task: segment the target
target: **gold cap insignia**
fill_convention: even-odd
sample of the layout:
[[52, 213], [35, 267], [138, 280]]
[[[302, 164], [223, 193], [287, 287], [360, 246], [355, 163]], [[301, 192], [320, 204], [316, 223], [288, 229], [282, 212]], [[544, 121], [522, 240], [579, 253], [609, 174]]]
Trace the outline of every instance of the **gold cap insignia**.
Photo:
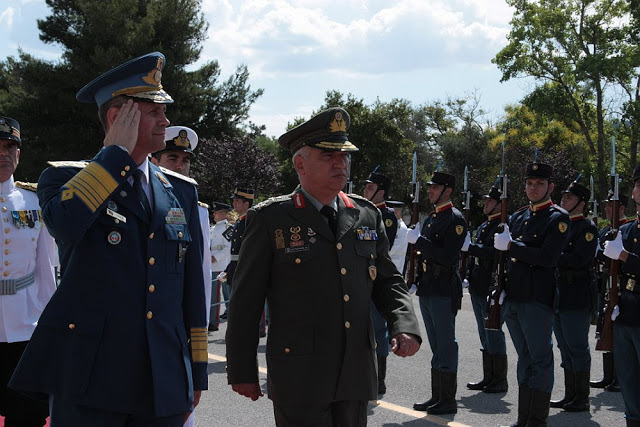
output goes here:
[[180, 130], [180, 131], [177, 137], [173, 139], [174, 144], [179, 147], [190, 147], [190, 142], [186, 130]]
[[339, 111], [335, 113], [335, 114], [332, 122], [330, 122], [329, 127], [330, 132], [346, 132], [347, 128], [347, 124], [346, 122], [343, 118], [342, 113]]

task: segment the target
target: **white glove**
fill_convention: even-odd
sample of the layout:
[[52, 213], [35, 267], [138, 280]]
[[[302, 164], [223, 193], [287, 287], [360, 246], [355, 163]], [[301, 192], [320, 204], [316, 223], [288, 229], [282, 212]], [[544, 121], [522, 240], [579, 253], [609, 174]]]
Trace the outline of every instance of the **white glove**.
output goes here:
[[502, 251], [507, 251], [510, 243], [512, 242], [508, 225], [504, 223], [504, 230], [500, 233], [496, 233], [494, 236], [494, 245], [495, 249]]
[[471, 241], [470, 232], [468, 232], [465, 238], [465, 240], [461, 249], [462, 252], [468, 252]]
[[620, 310], [618, 305], [616, 305], [613, 310], [612, 314], [611, 315], [611, 320], [614, 321], [615, 321], [619, 314], [620, 314]]
[[499, 305], [503, 305], [504, 300], [506, 296], [506, 294], [505, 290], [502, 290], [500, 296], [499, 301]]
[[407, 232], [407, 240], [409, 244], [415, 244], [420, 236], [421, 234], [420, 224], [416, 223], [415, 227]]
[[465, 278], [462, 282], [462, 287], [464, 288], [468, 288], [469, 286], [469, 281]]
[[[504, 299], [506, 297], [506, 293], [505, 290], [502, 290], [500, 295], [498, 303], [499, 305], [503, 305]], [[493, 306], [494, 304], [495, 298], [494, 300], [495, 293], [496, 291], [494, 290], [489, 297], [490, 299], [490, 306]]]
[[410, 286], [409, 293], [411, 294], [415, 294], [417, 290], [417, 286], [414, 284]]
[[218, 274], [216, 278], [218, 282], [225, 282], [226, 280], [226, 272], [223, 271]]
[[624, 249], [622, 241], [621, 233], [618, 232], [614, 240], [606, 241], [604, 244], [604, 255], [611, 259], [615, 260], [619, 259], [620, 255]]

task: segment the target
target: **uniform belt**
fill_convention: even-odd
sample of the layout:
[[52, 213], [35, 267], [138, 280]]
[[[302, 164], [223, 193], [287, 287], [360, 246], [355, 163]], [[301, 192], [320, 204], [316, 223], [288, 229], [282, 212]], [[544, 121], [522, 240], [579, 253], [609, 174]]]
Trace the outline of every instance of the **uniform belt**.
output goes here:
[[443, 273], [452, 273], [457, 270], [457, 266], [445, 265], [433, 263], [429, 263], [426, 261], [422, 261], [423, 272], [433, 272], [435, 276]]
[[232, 255], [234, 254], [230, 255], [230, 261], [234, 262], [233, 261], [237, 262], [239, 259], [239, 255]]
[[637, 283], [636, 279], [634, 278], [627, 278], [627, 281], [625, 287], [626, 290], [631, 291], [636, 293], [640, 293], [640, 283]]
[[31, 271], [31, 273], [21, 278], [15, 279], [4, 279], [0, 280], [0, 295], [12, 295], [16, 294], [18, 290], [24, 289], [30, 286], [34, 283], [34, 279], [35, 273]]
[[218, 245], [211, 247], [210, 250], [222, 250], [226, 247], [223, 245]]

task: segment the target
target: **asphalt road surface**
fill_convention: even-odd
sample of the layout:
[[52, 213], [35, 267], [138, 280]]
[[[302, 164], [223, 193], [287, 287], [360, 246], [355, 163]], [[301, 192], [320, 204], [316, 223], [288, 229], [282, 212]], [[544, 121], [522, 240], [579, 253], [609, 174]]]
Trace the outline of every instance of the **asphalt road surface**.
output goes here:
[[[505, 325], [509, 363], [509, 392], [499, 394], [487, 394], [466, 389], [466, 382], [482, 380], [482, 366], [479, 339], [468, 293], [464, 293], [462, 310], [458, 313], [456, 323], [456, 334], [459, 345], [458, 400], [458, 412], [454, 415], [433, 416], [412, 410], [412, 403], [430, 398], [430, 365], [431, 353], [422, 323], [417, 296], [413, 296], [415, 309], [419, 319], [423, 336], [423, 344], [415, 356], [403, 359], [392, 354], [388, 357], [387, 393], [369, 404], [368, 426], [400, 426], [493, 426], [508, 425], [516, 421], [517, 409], [516, 354]], [[227, 383], [225, 371], [225, 352], [224, 335], [227, 323], [222, 323], [219, 331], [209, 334], [209, 390], [203, 393], [202, 399], [196, 411], [195, 427], [274, 426], [272, 403], [266, 396], [266, 372], [265, 352], [266, 338], [260, 339], [259, 356], [260, 380], [265, 396], [254, 402], [233, 392]], [[620, 393], [609, 392], [599, 389], [591, 389], [590, 412], [569, 413], [551, 408], [548, 420], [548, 426], [624, 426], [624, 405]], [[555, 381], [551, 399], [563, 398], [564, 394], [564, 379], [560, 363], [560, 355], [554, 340]], [[590, 333], [592, 356], [592, 378], [598, 380], [602, 379], [602, 354], [595, 351], [594, 326]]]

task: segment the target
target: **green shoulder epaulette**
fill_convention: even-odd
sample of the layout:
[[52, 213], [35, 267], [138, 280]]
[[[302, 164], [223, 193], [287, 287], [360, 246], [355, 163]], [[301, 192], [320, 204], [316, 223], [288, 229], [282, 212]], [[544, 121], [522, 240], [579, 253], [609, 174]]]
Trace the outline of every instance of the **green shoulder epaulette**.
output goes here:
[[199, 201], [198, 200], [198, 205], [207, 209], [209, 209], [209, 205], [203, 202]]
[[189, 177], [170, 170], [166, 168], [162, 167], [160, 167], [161, 171], [167, 175], [181, 179], [192, 184], [196, 186], [198, 186], [198, 185], [197, 181]]
[[48, 164], [53, 167], [63, 167], [80, 168], [80, 169], [85, 167], [90, 163], [86, 161], [49, 161]]
[[280, 195], [282, 196], [278, 196], [267, 199], [253, 207], [254, 210], [258, 211], [267, 207], [273, 204], [283, 202], [292, 199], [291, 195]]
[[368, 199], [364, 197], [357, 194], [351, 193], [347, 195], [349, 196], [347, 197], [358, 200], [366, 202], [370, 205], [374, 207], [376, 207], [374, 203], [373, 203]]
[[37, 191], [37, 183], [33, 183], [27, 182], [16, 181], [15, 184], [16, 187], [30, 191], [35, 192]]

